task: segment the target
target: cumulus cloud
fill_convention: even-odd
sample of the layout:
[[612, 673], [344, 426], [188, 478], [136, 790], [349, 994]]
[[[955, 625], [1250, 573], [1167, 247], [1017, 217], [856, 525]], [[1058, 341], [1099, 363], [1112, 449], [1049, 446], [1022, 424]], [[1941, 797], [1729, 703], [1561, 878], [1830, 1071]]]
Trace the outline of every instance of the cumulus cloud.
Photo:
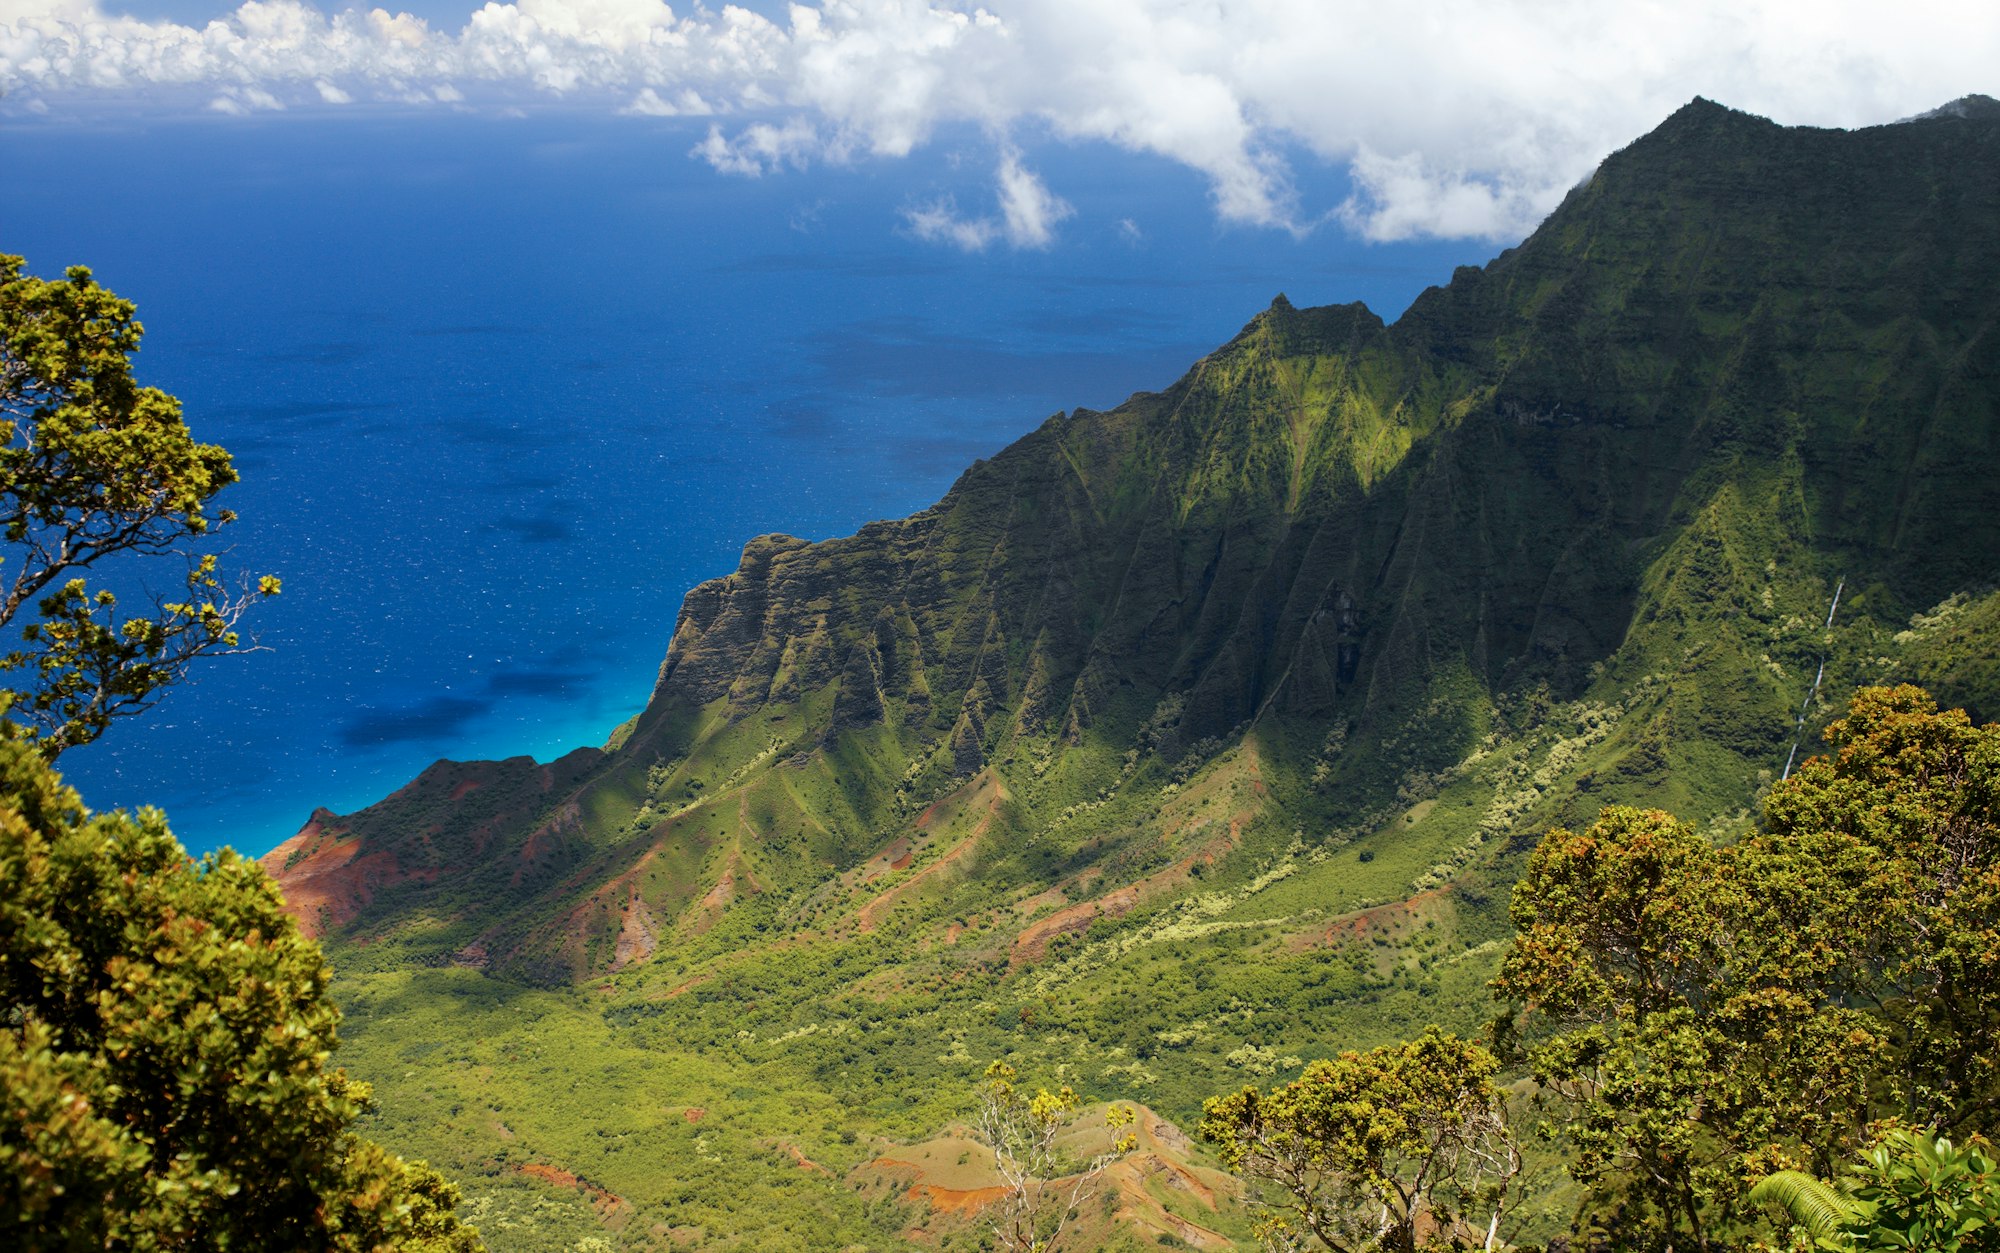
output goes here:
[[719, 124], [711, 126], [705, 140], [692, 149], [690, 155], [700, 157], [721, 172], [755, 177], [785, 167], [804, 168], [816, 154], [837, 161], [847, 156], [844, 146], [824, 140], [816, 126], [804, 117], [793, 117], [782, 124], [756, 123], [743, 127], [734, 138], [727, 137]]
[[990, 218], [968, 219], [960, 216], [954, 198], [948, 196], [905, 211], [906, 228], [916, 237], [929, 242], [946, 243], [971, 252], [982, 251], [991, 244], [998, 233], [997, 224]]
[[960, 215], [954, 198], [944, 197], [904, 211], [905, 225], [914, 236], [927, 241], [947, 243], [968, 251], [981, 251], [999, 239], [1019, 249], [1047, 249], [1055, 240], [1055, 225], [1073, 215], [1073, 207], [1049, 190], [1038, 175], [1021, 164], [1019, 153], [1009, 146], [1003, 150], [996, 176], [999, 215], [970, 218]]
[[1036, 174], [1021, 165], [1017, 152], [1009, 150], [1004, 153], [997, 175], [1003, 232], [1010, 243], [1017, 247], [1045, 249], [1053, 242], [1055, 225], [1073, 215], [1072, 207], [1050, 191]]
[[[1611, 7], [1589, 0], [1439, 0], [1420, 6], [1330, 0], [799, 0], [777, 21], [736, 6], [678, 9], [656, 0], [490, 0], [454, 29], [381, 8], [326, 13], [299, 0], [253, 0], [201, 27], [107, 15], [94, 0], [0, 0], [0, 110], [67, 110], [101, 97], [228, 111], [303, 110], [381, 101], [457, 101], [504, 112], [558, 97], [593, 99], [628, 115], [716, 119], [692, 154], [729, 174], [762, 175], [815, 163], [905, 156], [948, 126], [972, 126], [994, 138], [997, 214], [968, 218], [944, 201], [910, 213], [910, 229], [958, 246], [1048, 246], [1069, 208], [1010, 154], [1029, 139], [1113, 145], [1170, 159], [1202, 174], [1222, 220], [1303, 230], [1329, 215], [1370, 238], [1518, 235], [1600, 159], [1698, 93], [1787, 122], [1842, 126], [1894, 121], [1966, 93], [2000, 89], [2000, 5], [1910, 0], [1890, 15], [1869, 0], [1640, 0]], [[1302, 160], [1349, 171], [1355, 194], [1340, 206], [1302, 204], [1292, 174]]]

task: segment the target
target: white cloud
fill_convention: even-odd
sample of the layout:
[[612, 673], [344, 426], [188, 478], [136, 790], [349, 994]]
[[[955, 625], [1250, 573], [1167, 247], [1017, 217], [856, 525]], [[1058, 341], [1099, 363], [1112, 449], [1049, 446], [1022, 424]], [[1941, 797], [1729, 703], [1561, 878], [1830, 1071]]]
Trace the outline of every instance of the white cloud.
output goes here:
[[246, 116], [254, 112], [265, 111], [282, 111], [286, 106], [269, 92], [254, 86], [228, 87], [208, 102], [207, 108], [212, 111], [233, 116]]
[[672, 101], [662, 97], [656, 88], [648, 86], [636, 93], [628, 104], [619, 110], [621, 114], [632, 116], [670, 117], [685, 116], [710, 116], [716, 111], [693, 89], [682, 89]]
[[982, 251], [991, 244], [1001, 229], [991, 218], [967, 219], [959, 215], [954, 199], [948, 196], [905, 211], [905, 223], [910, 232], [918, 238], [930, 242], [946, 243], [966, 251]]
[[954, 198], [944, 197], [904, 211], [905, 225], [912, 234], [927, 241], [945, 243], [969, 251], [980, 251], [1002, 238], [1016, 249], [1046, 249], [1054, 243], [1056, 225], [1074, 214], [1073, 207], [1049, 191], [1038, 175], [1021, 164], [1019, 154], [1010, 146], [1003, 149], [995, 180], [999, 215], [970, 218], [960, 215]]
[[712, 125], [705, 139], [690, 151], [690, 155], [701, 157], [718, 171], [754, 177], [789, 165], [795, 168], [804, 168], [816, 154], [840, 160], [846, 153], [839, 144], [826, 142], [811, 122], [802, 117], [793, 117], [781, 125], [757, 123], [744, 127], [734, 139], [726, 138], [720, 125]]
[[1020, 164], [1017, 152], [1005, 150], [997, 175], [1003, 232], [1010, 243], [1017, 248], [1045, 249], [1053, 242], [1055, 225], [1073, 215], [1073, 207], [1049, 191], [1037, 175]]
[[[1302, 229], [1328, 212], [1369, 237], [1519, 234], [1598, 160], [1698, 94], [1791, 123], [1858, 126], [1905, 117], [1971, 91], [2000, 92], [2000, 4], [1908, 0], [1891, 15], [1871, 0], [1632, 0], [1436, 0], [1423, 6], [1320, 0], [799, 0], [777, 21], [732, 5], [678, 9], [656, 0], [491, 0], [453, 29], [382, 9], [327, 14], [298, 0], [254, 0], [201, 28], [106, 15], [93, 0], [0, 0], [0, 107], [66, 109], [99, 93], [253, 110], [249, 89], [296, 109], [380, 100], [473, 98], [500, 112], [562, 95], [592, 98], [626, 114], [723, 118], [693, 152], [720, 170], [746, 174], [912, 152], [947, 126], [972, 126], [993, 137], [1002, 157], [999, 218], [925, 217], [944, 240], [1044, 246], [1067, 206], [1005, 154], [1028, 134], [1157, 154], [1203, 174], [1221, 219]], [[1352, 170], [1357, 194], [1343, 206], [1302, 205], [1287, 162], [1301, 155]]]

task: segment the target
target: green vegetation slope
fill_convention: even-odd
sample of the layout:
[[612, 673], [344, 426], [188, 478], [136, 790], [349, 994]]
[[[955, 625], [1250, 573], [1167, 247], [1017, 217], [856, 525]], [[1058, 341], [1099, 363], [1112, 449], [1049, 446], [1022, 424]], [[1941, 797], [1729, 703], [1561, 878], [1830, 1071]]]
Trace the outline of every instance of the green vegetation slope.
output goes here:
[[[440, 763], [387, 800], [349, 817], [323, 812], [266, 860], [343, 970], [352, 1063], [383, 1095], [377, 1135], [457, 1171], [493, 1247], [887, 1248], [960, 1239], [963, 1206], [930, 1190], [879, 1185], [890, 1143], [932, 1142], [969, 1111], [970, 1083], [995, 1055], [1189, 1126], [1204, 1094], [1295, 1072], [1302, 1058], [1486, 1019], [1510, 886], [1539, 832], [1617, 801], [1667, 807], [1728, 838], [1820, 721], [1860, 683], [1912, 677], [1989, 718], [2000, 705], [1993, 588], [2000, 565], [2000, 105], [1976, 97], [1936, 116], [1855, 132], [1792, 129], [1698, 100], [1598, 168], [1526, 243], [1424, 295], [1392, 326], [1358, 305], [1298, 310], [1282, 298], [1166, 391], [1060, 416], [971, 470], [931, 510], [825, 543], [758, 537], [735, 572], [689, 594], [649, 707], [607, 745], [553, 762]], [[1242, 1219], [1162, 1166], [1134, 1241], [1241, 1239]]]

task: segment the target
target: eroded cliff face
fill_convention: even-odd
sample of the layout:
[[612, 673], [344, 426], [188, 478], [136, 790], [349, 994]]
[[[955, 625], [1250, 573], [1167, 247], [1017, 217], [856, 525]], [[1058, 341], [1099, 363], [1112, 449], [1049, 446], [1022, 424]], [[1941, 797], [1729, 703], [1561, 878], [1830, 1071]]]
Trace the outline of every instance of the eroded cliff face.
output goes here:
[[[1990, 583], [2000, 566], [2000, 229], [2000, 126], [1985, 108], [1856, 133], [1786, 129], [1699, 100], [1602, 166], [1524, 245], [1427, 293], [1392, 327], [1358, 305], [1296, 310], [1283, 297], [1166, 391], [1056, 418], [965, 474], [933, 509], [820, 544], [767, 535], [747, 544], [738, 571], [688, 594], [649, 706], [616, 750], [545, 766], [444, 766], [351, 820], [319, 815], [274, 870], [333, 935], [375, 939], [398, 960], [458, 960], [557, 981], [633, 966], [670, 939], [853, 934], [881, 923], [881, 895], [938, 861], [914, 898], [939, 915], [1001, 907], [1023, 935], [1067, 902], [1181, 891], [1201, 864], [1285, 841], [1351, 839], [1508, 743], [1527, 743], [1552, 708], [1610, 711], [1477, 841], [1447, 850], [1444, 877], [1488, 865], [1535, 823], [1624, 796], [1717, 814], [1739, 807], [1790, 744], [1805, 671], [1828, 656], [1834, 691], [1897, 671], [1925, 641], [1896, 638], [1913, 613]], [[351, 832], [350, 889], [324, 878], [333, 828]], [[1851, 588], [1833, 633], [1819, 626], [1836, 580]], [[498, 772], [467, 792], [433, 773]]]

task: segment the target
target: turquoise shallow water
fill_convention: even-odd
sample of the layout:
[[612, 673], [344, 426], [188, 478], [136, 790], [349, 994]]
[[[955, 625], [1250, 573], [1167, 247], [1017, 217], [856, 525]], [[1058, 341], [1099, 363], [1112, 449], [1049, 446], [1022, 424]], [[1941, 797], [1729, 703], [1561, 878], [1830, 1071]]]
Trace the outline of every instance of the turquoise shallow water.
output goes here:
[[[1063, 408], [1112, 406], [1134, 390], [1164, 386], [1283, 290], [1300, 305], [1359, 299], [1393, 317], [1425, 286], [1494, 251], [1479, 241], [1367, 247], [1328, 227], [1307, 236], [1216, 227], [1200, 180], [1165, 163], [1099, 149], [1034, 151], [1045, 180], [1075, 208], [1049, 251], [962, 253], [910, 237], [901, 213], [948, 193], [969, 213], [989, 202], [990, 149], [942, 142], [911, 159], [745, 180], [720, 176], [684, 156], [700, 134], [640, 120], [553, 116], [208, 120], [136, 127], [50, 123], [0, 130], [12, 167], [40, 172], [36, 190], [0, 192], [0, 246], [46, 274], [80, 261], [137, 304], [148, 329], [140, 376], [181, 396], [197, 434], [233, 449], [244, 482], [229, 491], [231, 565], [284, 577], [286, 593], [254, 618], [263, 653], [215, 661], [158, 708], [62, 762], [93, 807], [160, 804], [190, 846], [263, 850], [293, 832], [316, 804], [347, 811], [379, 798], [439, 756], [553, 755], [601, 739], [644, 703], [686, 589], [732, 569], [743, 540], [770, 530], [820, 538], [930, 504], [962, 469]], [[1334, 205], [1345, 190], [1333, 173], [1300, 189], [1308, 204]]]

